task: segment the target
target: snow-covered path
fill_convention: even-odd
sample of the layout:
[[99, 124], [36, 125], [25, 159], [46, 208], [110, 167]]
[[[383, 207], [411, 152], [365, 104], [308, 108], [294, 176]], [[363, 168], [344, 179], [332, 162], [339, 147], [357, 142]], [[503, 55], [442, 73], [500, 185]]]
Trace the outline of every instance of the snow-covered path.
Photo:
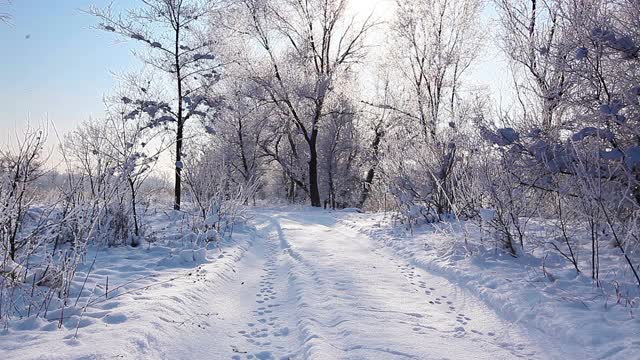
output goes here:
[[542, 343], [519, 327], [503, 320], [468, 293], [443, 279], [415, 268], [376, 246], [369, 238], [338, 223], [330, 213], [319, 211], [303, 212], [263, 211], [257, 215], [262, 243], [256, 243], [238, 269], [246, 290], [242, 298], [229, 299], [231, 308], [253, 314], [244, 321], [228, 328], [228, 337], [242, 339], [230, 347], [230, 358], [241, 359], [246, 358], [309, 359], [470, 359], [557, 358], [547, 352], [555, 346]]
[[216, 250], [214, 261], [204, 264], [195, 271], [185, 270], [189, 276], [107, 301], [98, 309], [89, 309], [84, 318], [103, 316], [102, 322], [94, 322], [74, 335], [75, 327], [45, 332], [39, 330], [15, 331], [0, 338], [0, 358], [23, 359], [299, 359], [386, 359], [568, 359], [587, 358], [538, 333], [504, 320], [470, 293], [443, 278], [417, 268], [376, 241], [340, 221], [341, 214], [317, 210], [255, 210], [253, 222], [258, 232], [233, 246]]

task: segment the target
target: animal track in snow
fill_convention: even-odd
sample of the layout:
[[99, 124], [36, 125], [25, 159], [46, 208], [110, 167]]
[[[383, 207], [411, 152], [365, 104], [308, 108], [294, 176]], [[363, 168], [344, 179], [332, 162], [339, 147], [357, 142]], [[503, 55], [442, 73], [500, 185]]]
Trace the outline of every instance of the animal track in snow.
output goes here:
[[254, 359], [263, 360], [276, 359], [274, 350], [285, 351], [284, 347], [279, 345], [274, 345], [275, 339], [281, 339], [290, 335], [290, 329], [279, 322], [279, 317], [274, 315], [274, 311], [282, 305], [276, 302], [278, 295], [274, 283], [277, 277], [277, 270], [275, 256], [279, 250], [274, 246], [270, 246], [265, 249], [267, 259], [264, 264], [263, 269], [255, 296], [256, 308], [252, 312], [255, 320], [246, 324], [247, 328], [237, 332], [246, 342], [245, 348], [241, 351], [237, 348], [233, 349], [235, 353], [230, 359]]

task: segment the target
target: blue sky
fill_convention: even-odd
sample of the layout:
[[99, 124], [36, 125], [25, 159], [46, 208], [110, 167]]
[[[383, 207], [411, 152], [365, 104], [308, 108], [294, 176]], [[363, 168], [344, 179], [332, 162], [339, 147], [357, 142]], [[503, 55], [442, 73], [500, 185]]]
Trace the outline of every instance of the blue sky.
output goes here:
[[[130, 54], [130, 44], [117, 42], [115, 37], [92, 28], [96, 20], [81, 11], [92, 5], [108, 5], [108, 0], [12, 0], [8, 6], [0, 0], [0, 9], [11, 14], [10, 24], [0, 24], [0, 85], [0, 130], [0, 145], [15, 138], [15, 130], [21, 131], [28, 122], [36, 124], [48, 118], [62, 132], [68, 131], [81, 121], [91, 116], [100, 117], [103, 108], [102, 99], [116, 84], [112, 73], [134, 68], [138, 63]], [[132, 0], [123, 0], [116, 4], [128, 3]]]

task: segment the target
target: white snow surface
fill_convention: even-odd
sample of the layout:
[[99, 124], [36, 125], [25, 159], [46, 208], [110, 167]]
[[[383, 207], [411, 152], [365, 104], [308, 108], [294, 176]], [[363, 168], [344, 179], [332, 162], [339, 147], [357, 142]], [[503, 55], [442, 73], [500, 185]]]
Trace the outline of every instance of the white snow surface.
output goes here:
[[[410, 230], [393, 222], [393, 216], [378, 213], [344, 216], [338, 221], [352, 229], [367, 234], [373, 240], [417, 268], [445, 278], [451, 283], [468, 291], [496, 312], [498, 316], [519, 325], [530, 334], [537, 334], [555, 340], [565, 354], [559, 353], [550, 348], [545, 349], [547, 359], [640, 359], [640, 320], [638, 316], [638, 288], [628, 268], [621, 270], [612, 265], [621, 261], [618, 248], [612, 247], [600, 250], [602, 259], [600, 288], [595, 286], [588, 273], [588, 256], [580, 254], [583, 273], [577, 274], [574, 268], [555, 251], [528, 250], [516, 259], [497, 249], [490, 233], [471, 222], [457, 222], [421, 225]], [[533, 241], [548, 241], [550, 234], [546, 222], [531, 221], [528, 236], [539, 237]], [[588, 253], [585, 249], [575, 248], [576, 252]]]
[[[217, 248], [184, 251], [159, 261], [160, 249], [116, 249], [96, 262], [102, 274], [110, 273], [116, 283], [145, 270], [153, 273], [153, 278], [130, 286], [116, 296], [87, 307], [84, 312], [72, 314], [59, 330], [54, 316], [51, 321], [29, 318], [17, 322], [0, 334], [0, 359], [436, 359], [561, 359], [632, 358], [640, 356], [636, 331], [635, 346], [615, 341], [612, 346], [584, 346], [562, 332], [554, 334], [529, 317], [535, 309], [524, 311], [522, 319], [515, 317], [511, 296], [529, 297], [528, 289], [507, 289], [506, 297], [486, 296], [473, 285], [485, 289], [486, 283], [474, 283], [454, 272], [433, 265], [432, 255], [418, 237], [408, 238], [393, 237], [390, 228], [383, 229], [380, 215], [301, 209], [262, 209], [253, 212], [253, 230], [243, 229]], [[498, 285], [504, 275], [496, 270], [479, 267], [479, 277], [494, 274]], [[600, 331], [607, 330], [606, 325], [592, 324]], [[528, 301], [522, 307], [532, 306]]]

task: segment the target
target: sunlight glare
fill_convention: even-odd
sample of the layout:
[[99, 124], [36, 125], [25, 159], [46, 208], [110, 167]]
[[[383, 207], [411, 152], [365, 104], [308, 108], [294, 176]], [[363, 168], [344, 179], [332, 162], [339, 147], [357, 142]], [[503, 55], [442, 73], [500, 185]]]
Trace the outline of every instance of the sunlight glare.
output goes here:
[[359, 15], [368, 15], [372, 12], [379, 16], [383, 17], [389, 13], [394, 1], [392, 0], [349, 0], [349, 7], [351, 10]]

